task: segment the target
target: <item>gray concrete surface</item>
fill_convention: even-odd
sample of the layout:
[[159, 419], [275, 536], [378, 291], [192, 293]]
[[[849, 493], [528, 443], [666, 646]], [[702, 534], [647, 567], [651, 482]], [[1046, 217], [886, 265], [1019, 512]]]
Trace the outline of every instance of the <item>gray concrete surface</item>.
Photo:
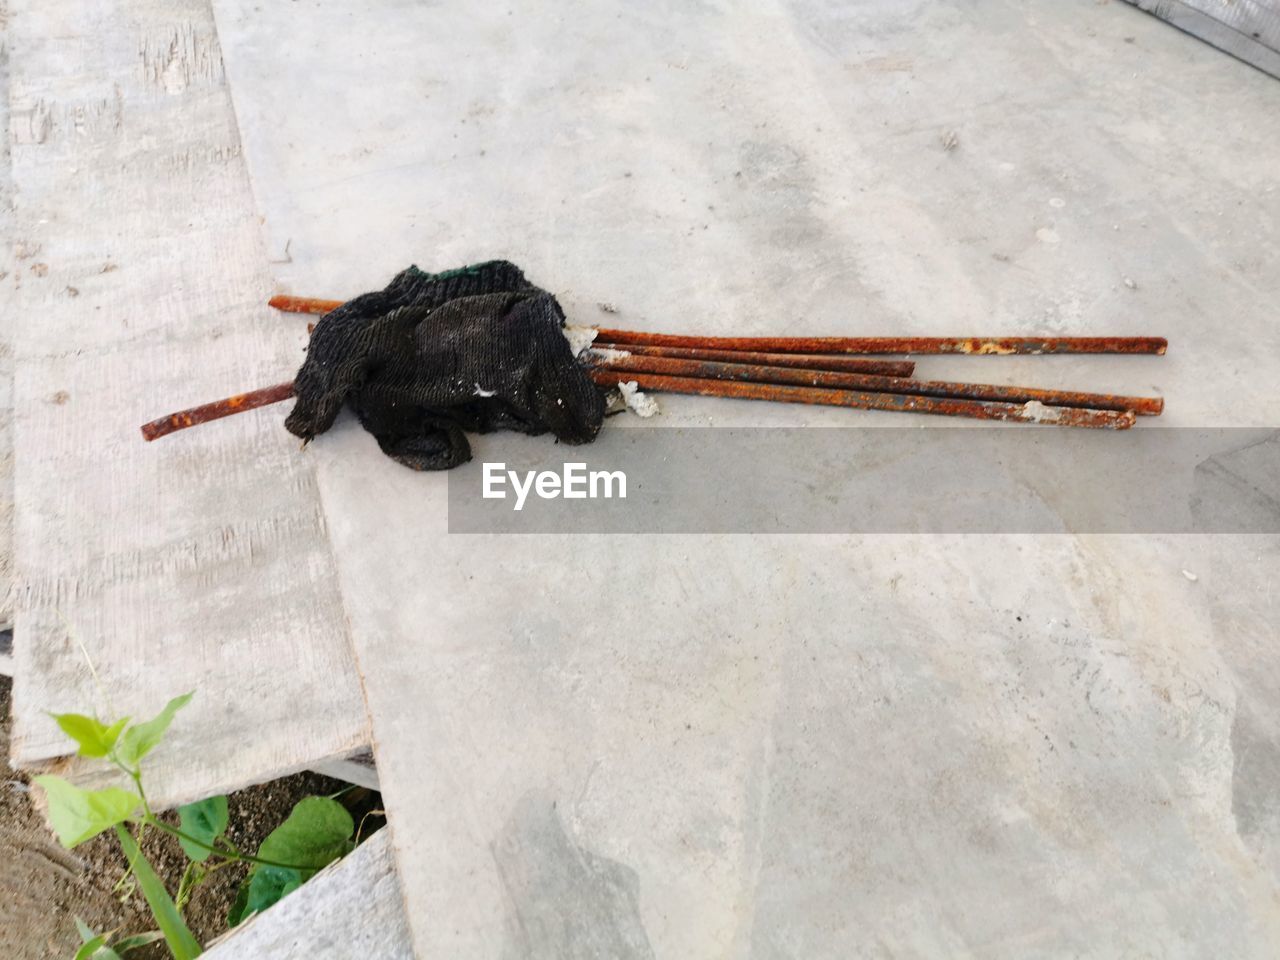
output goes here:
[[[1280, 547], [1271, 537], [449, 537], [443, 478], [403, 471], [349, 421], [311, 445], [373, 724], [375, 748], [414, 945], [420, 957], [1273, 957], [1280, 934], [1277, 711], [1273, 587]], [[1124, 5], [1087, 2], [660, 4], [467, 8], [381, 2], [356, 10], [215, 0], [249, 167], [282, 290], [339, 297], [378, 285], [409, 260], [428, 268], [508, 255], [560, 296], [572, 319], [668, 330], [842, 333], [1158, 333], [1172, 340], [1167, 358], [929, 360], [920, 373], [1160, 391], [1169, 425], [1273, 425], [1277, 420], [1278, 91], [1271, 79]], [[891, 416], [670, 398], [655, 424], [902, 422]], [[480, 460], [538, 440], [493, 435], [475, 445]]]
[[[12, 541], [13, 521], [13, 460], [12, 393], [13, 376], [10, 326], [0, 327], [0, 625], [12, 627], [13, 573]], [[0, 229], [6, 237], [11, 233], [13, 220], [12, 176], [9, 151], [8, 40], [0, 33], [0, 87], [6, 94], [0, 97]], [[19, 279], [16, 269], [16, 252], [6, 243], [0, 255], [0, 307], [6, 315], [10, 315], [16, 302], [15, 294]], [[0, 21], [7, 17], [8, 3], [0, 3]], [[8, 659], [8, 652], [0, 654], [0, 659]]]
[[[196, 799], [302, 769], [311, 761], [348, 752], [366, 742], [366, 721], [311, 464], [296, 458], [297, 444], [265, 414], [248, 414], [215, 431], [144, 444], [138, 427], [155, 417], [233, 392], [296, 362], [306, 341], [304, 326], [282, 327], [262, 303], [269, 290], [266, 261], [208, 2], [120, 2], [12, 3], [4, 41], [10, 55], [8, 97], [15, 217], [6, 237], [5, 337], [13, 342], [14, 397], [16, 605], [13, 762], [22, 765], [59, 763], [75, 748], [49, 715], [66, 711], [147, 717], [175, 695], [194, 689], [197, 695], [148, 762], [148, 796], [159, 806]], [[71, 761], [69, 775], [93, 782], [104, 764]], [[3, 527], [6, 451], [0, 448], [0, 531]]]

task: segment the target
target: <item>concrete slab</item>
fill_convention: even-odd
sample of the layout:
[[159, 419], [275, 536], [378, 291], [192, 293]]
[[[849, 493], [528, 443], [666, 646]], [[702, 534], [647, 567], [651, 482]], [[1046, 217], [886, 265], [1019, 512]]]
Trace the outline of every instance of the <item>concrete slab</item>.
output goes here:
[[[12, 394], [13, 370], [9, 323], [0, 328], [0, 626], [12, 627], [13, 573], [12, 541], [13, 525], [13, 457]], [[5, 92], [0, 98], [0, 229], [6, 237], [11, 236], [13, 219], [12, 173], [9, 152], [8, 43], [0, 43], [0, 90]], [[11, 317], [16, 303], [15, 290], [18, 280], [13, 269], [13, 251], [6, 249], [0, 253], [0, 264], [0, 313]]]
[[1136, 6], [1233, 56], [1275, 77], [1280, 79], [1280, 4], [1274, 0], [1246, 0], [1242, 2], [1224, 3], [1213, 0], [1127, 0]]
[[[375, 751], [415, 947], [421, 957], [709, 956], [1270, 956], [1279, 934], [1276, 726], [1271, 587], [1280, 547], [1272, 538], [1056, 537], [448, 536], [444, 477], [413, 474], [380, 457], [373, 441], [348, 422], [311, 445], [373, 721]], [[216, 1], [254, 186], [283, 290], [339, 297], [374, 286], [410, 260], [429, 268], [506, 255], [558, 294], [573, 320], [676, 330], [818, 333], [1159, 333], [1173, 341], [1168, 358], [928, 361], [919, 372], [1097, 388], [1142, 385], [1167, 396], [1169, 424], [1275, 424], [1276, 325], [1277, 116], [1272, 81], [1125, 6], [1088, 3], [649, 5], [466, 10], [382, 2], [355, 12]], [[669, 398], [661, 424], [904, 423], [899, 417]], [[494, 435], [476, 443], [477, 459], [496, 459], [524, 439]]]
[[[9, 30], [12, 157], [17, 213], [5, 285], [18, 291], [11, 327], [16, 370], [17, 550], [21, 587], [16, 620], [13, 760], [21, 765], [60, 763], [69, 746], [47, 711], [100, 711], [145, 718], [173, 696], [194, 689], [198, 694], [147, 766], [152, 803], [184, 802], [295, 770], [365, 743], [365, 713], [351, 657], [332, 556], [310, 466], [270, 416], [250, 414], [213, 433], [145, 445], [138, 433], [140, 423], [297, 362], [306, 331], [282, 325], [262, 307], [267, 268], [208, 2], [12, 3]], [[69, 769], [91, 783], [101, 763]]]
[[400, 960], [412, 957], [407, 928], [394, 868], [389, 830], [383, 829], [366, 841], [351, 854], [323, 870], [295, 892], [262, 914], [256, 915], [209, 946], [203, 955], [210, 960], [275, 960], [282, 957], [323, 957], [327, 960]]

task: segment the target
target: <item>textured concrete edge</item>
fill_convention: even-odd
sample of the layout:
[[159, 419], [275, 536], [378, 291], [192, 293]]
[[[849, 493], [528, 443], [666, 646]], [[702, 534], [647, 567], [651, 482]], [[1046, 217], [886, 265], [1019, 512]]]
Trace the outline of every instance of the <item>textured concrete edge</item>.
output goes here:
[[[336, 734], [317, 751], [289, 741], [288, 735], [277, 737], [274, 748], [269, 744], [252, 745], [243, 754], [201, 759], [190, 777], [183, 773], [184, 755], [180, 750], [169, 757], [157, 756], [156, 782], [152, 791], [155, 804], [163, 807], [219, 792], [228, 791], [308, 768], [313, 763], [344, 756], [367, 743], [367, 715], [352, 719], [346, 731], [341, 720], [329, 722]], [[64, 745], [28, 743], [22, 750], [20, 740], [15, 738], [15, 756], [21, 765], [37, 769], [55, 770], [87, 785], [107, 779], [95, 764], [66, 756]], [[339, 616], [334, 618], [336, 631], [342, 635], [343, 652], [350, 653], [349, 631], [341, 610], [341, 598], [335, 598]], [[6, 154], [4, 168], [5, 186], [11, 185], [12, 164]], [[204, 18], [213, 26], [207, 2], [200, 2], [194, 12], [204, 7]], [[13, 46], [11, 32], [5, 43], [5, 54]], [[9, 673], [13, 670], [21, 656], [12, 657]], [[229, 89], [223, 84], [228, 110], [230, 106]], [[233, 156], [238, 156], [238, 130], [232, 123], [237, 135]], [[172, 14], [176, 24], [183, 13], [176, 9]], [[245, 204], [244, 217], [251, 216], [250, 204]], [[363, 709], [363, 698], [356, 697], [353, 702]], [[331, 552], [326, 536], [324, 550]]]
[[204, 955], [212, 960], [268, 958], [282, 956], [322, 956], [336, 960], [399, 960], [413, 957], [392, 854], [389, 828], [381, 829], [345, 858], [330, 865], [281, 902], [213, 941]]
[[310, 769], [314, 772], [376, 791], [381, 791], [377, 771], [371, 748], [364, 747], [350, 754], [313, 763]]
[[[13, 580], [13, 370], [12, 347], [9, 341], [9, 327], [0, 327], [0, 625], [10, 629], [13, 624], [14, 587]], [[0, 0], [0, 224], [11, 231], [13, 223], [13, 182], [10, 146], [9, 113], [9, 73], [10, 45], [7, 28], [9, 0]], [[14, 299], [11, 284], [7, 283], [0, 295], [0, 304], [8, 305]], [[7, 249], [3, 258], [5, 274], [10, 271]], [[12, 676], [11, 655], [6, 655], [10, 661], [7, 673]]]
[[[1125, 0], [1129, 3], [1186, 33], [1275, 78], [1280, 79], [1280, 36], [1272, 36], [1261, 30], [1251, 31], [1248, 24], [1234, 25], [1179, 0]], [[1221, 4], [1222, 10], [1229, 11], [1233, 5]]]

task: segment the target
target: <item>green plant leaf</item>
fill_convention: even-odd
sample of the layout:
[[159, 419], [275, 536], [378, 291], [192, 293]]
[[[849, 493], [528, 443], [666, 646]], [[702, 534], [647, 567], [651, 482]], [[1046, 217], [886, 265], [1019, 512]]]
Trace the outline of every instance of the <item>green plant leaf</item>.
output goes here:
[[259, 858], [292, 865], [288, 868], [256, 865], [242, 883], [228, 917], [229, 926], [236, 926], [253, 913], [261, 912], [297, 888], [318, 870], [351, 851], [354, 823], [349, 812], [337, 801], [327, 797], [307, 797], [297, 803], [286, 820], [265, 838], [258, 851]]
[[253, 914], [264, 910], [297, 888], [320, 869], [351, 851], [354, 845], [350, 839], [355, 829], [350, 813], [339, 802], [327, 797], [307, 797], [297, 803], [286, 820], [268, 835], [259, 848], [257, 857], [294, 866], [289, 868], [255, 865], [240, 887], [228, 915], [228, 925], [234, 927]]
[[227, 919], [228, 927], [232, 928], [240, 924], [246, 916], [250, 886], [255, 872], [251, 870], [239, 887], [234, 901], [228, 912]]
[[265, 838], [257, 854], [260, 858], [297, 867], [304, 882], [316, 871], [349, 852], [353, 846], [350, 839], [354, 831], [354, 823], [350, 814], [339, 802], [326, 797], [307, 797], [297, 803], [286, 820]]
[[50, 714], [65, 734], [77, 743], [79, 756], [98, 758], [106, 756], [115, 744], [129, 718], [123, 718], [108, 726], [94, 717], [71, 713]]
[[85, 791], [56, 776], [43, 775], [32, 778], [34, 782], [44, 789], [47, 797], [50, 821], [62, 845], [69, 849], [129, 818], [142, 804], [138, 794], [117, 787], [94, 791]]
[[299, 870], [259, 866], [247, 881], [248, 895], [244, 916], [262, 912], [299, 887], [303, 882], [303, 877]]
[[[225, 831], [228, 824], [228, 809], [226, 796], [217, 796], [179, 807], [180, 827], [182, 832], [205, 844], [210, 844]], [[192, 861], [203, 862], [210, 856], [210, 851], [187, 840], [180, 837], [179, 842], [183, 850]]]
[[116, 954], [123, 954], [127, 952], [150, 944], [163, 938], [163, 932], [156, 930], [121, 938], [111, 945]]
[[194, 690], [173, 699], [152, 719], [129, 727], [120, 738], [117, 756], [126, 767], [136, 769], [140, 760], [160, 743], [178, 710], [185, 706], [194, 694]]
[[82, 943], [87, 943], [93, 939], [96, 935], [92, 929], [78, 916], [73, 917], [78, 933], [81, 938]]
[[254, 914], [263, 911], [300, 886], [303, 881], [301, 872], [293, 869], [259, 866], [255, 866], [241, 884], [234, 903], [228, 915], [228, 927], [235, 927]]
[[202, 948], [189, 929], [165, 887], [139, 849], [137, 843], [127, 830], [117, 824], [116, 834], [145, 899], [172, 955], [175, 960], [192, 960], [200, 955]]
[[106, 941], [111, 934], [95, 935], [92, 929], [77, 916], [74, 920], [79, 934], [82, 940], [82, 945], [74, 955], [73, 960], [123, 960], [113, 947], [106, 946]]
[[81, 946], [74, 956], [74, 960], [123, 960], [118, 952], [104, 943], [104, 937], [100, 936]]

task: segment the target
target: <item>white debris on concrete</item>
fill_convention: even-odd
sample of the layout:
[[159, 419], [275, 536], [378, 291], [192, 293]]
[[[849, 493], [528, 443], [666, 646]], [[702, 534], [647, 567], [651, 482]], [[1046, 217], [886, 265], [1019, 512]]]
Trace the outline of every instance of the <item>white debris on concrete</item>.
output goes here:
[[639, 390], [637, 381], [618, 382], [617, 387], [627, 410], [643, 418], [648, 418], [660, 413], [658, 402], [651, 396]]
[[1063, 409], [1046, 405], [1039, 401], [1033, 400], [1022, 403], [1022, 411], [1029, 421], [1037, 423], [1050, 424], [1058, 422], [1062, 417]]
[[597, 328], [589, 326], [573, 325], [565, 325], [561, 331], [569, 342], [571, 351], [575, 357], [579, 356], [592, 345], [598, 334]]

